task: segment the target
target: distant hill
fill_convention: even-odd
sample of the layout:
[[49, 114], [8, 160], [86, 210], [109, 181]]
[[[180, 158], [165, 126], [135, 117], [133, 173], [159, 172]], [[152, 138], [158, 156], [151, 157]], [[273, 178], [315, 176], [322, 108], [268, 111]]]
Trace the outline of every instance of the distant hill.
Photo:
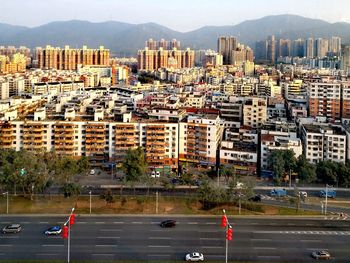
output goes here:
[[138, 49], [143, 49], [145, 40], [152, 38], [157, 40], [162, 38], [167, 39], [171, 39], [176, 38], [182, 42], [182, 47], [191, 47], [197, 49], [207, 48], [216, 49], [217, 37], [224, 35], [231, 36], [236, 36], [240, 42], [254, 47], [254, 42], [265, 39], [269, 35], [273, 34], [277, 37], [291, 38], [291, 39], [311, 37], [323, 37], [338, 36], [342, 37], [344, 43], [350, 43], [350, 23], [329, 23], [325, 21], [316, 19], [312, 19], [294, 15], [277, 15], [275, 16], [268, 16], [258, 19], [245, 21], [239, 24], [232, 26], [208, 26], [192, 31], [184, 33], [172, 30], [166, 27], [154, 23], [136, 24], [132, 24], [113, 21], [109, 21], [101, 23], [93, 23], [86, 21], [73, 20], [69, 21], [53, 22], [37, 27], [31, 28], [18, 26], [14, 26], [0, 23], [0, 45], [25, 45], [32, 48], [38, 46], [44, 46], [48, 44], [55, 46], [60, 46], [69, 45], [72, 47], [80, 47], [85, 44], [93, 48], [102, 45], [121, 55], [126, 55], [135, 54]]

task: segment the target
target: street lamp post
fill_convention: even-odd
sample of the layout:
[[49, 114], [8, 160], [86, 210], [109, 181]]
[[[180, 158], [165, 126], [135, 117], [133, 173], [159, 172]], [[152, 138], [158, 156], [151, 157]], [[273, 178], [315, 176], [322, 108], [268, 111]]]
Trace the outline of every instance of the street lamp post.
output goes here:
[[327, 211], [328, 197], [328, 184], [326, 184], [326, 193], [325, 202], [325, 206], [324, 211], [325, 215], [327, 215]]
[[6, 192], [2, 194], [5, 195], [6, 195], [6, 200], [7, 198], [6, 205], [6, 212], [8, 215], [9, 211], [9, 194], [10, 193]]
[[225, 227], [226, 239], [225, 237], [226, 242], [225, 255], [225, 263], [229, 262], [228, 261], [228, 241], [232, 240], [232, 227], [230, 223], [228, 221], [227, 216], [224, 208], [223, 210], [223, 214], [221, 226], [224, 227]]
[[91, 197], [92, 192], [90, 190], [89, 193], [89, 205], [90, 203], [89, 208], [89, 212], [91, 215], [92, 205], [92, 195]]
[[68, 249], [67, 254], [67, 262], [70, 263], [70, 238], [71, 226], [74, 222], [75, 215], [73, 214], [74, 210], [74, 207], [73, 209], [72, 207], [71, 212], [68, 218], [69, 219], [65, 222], [64, 226], [66, 227], [67, 225], [68, 229], [68, 235], [63, 238], [68, 238], [67, 251]]

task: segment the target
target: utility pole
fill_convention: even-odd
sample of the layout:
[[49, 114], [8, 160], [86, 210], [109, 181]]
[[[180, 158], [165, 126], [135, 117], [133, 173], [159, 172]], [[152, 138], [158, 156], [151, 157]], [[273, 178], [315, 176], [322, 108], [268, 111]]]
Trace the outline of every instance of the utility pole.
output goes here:
[[291, 170], [290, 168], [289, 170], [289, 188], [291, 188], [292, 184]]
[[324, 210], [325, 216], [327, 214], [327, 210], [328, 198], [328, 184], [326, 184], [326, 193], [325, 202], [325, 206]]
[[156, 214], [158, 214], [158, 189], [156, 192]]
[[90, 199], [89, 197], [90, 201], [89, 199], [90, 203], [89, 201], [90, 204], [89, 209], [90, 207], [89, 212], [91, 215], [92, 205], [92, 195], [91, 197], [92, 192], [90, 191], [89, 190], [89, 195]]

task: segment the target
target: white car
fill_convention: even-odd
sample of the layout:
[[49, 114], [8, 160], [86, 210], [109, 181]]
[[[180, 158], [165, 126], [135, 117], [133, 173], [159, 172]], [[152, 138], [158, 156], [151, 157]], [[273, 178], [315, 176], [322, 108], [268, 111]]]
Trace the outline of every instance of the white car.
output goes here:
[[300, 191], [299, 194], [300, 198], [301, 197], [307, 198], [308, 196], [307, 192], [305, 191]]
[[159, 178], [160, 176], [160, 172], [158, 171], [152, 171], [151, 173], [151, 177], [154, 178]]
[[90, 170], [90, 175], [95, 175], [95, 170], [93, 169]]
[[196, 252], [192, 252], [194, 253], [190, 253], [186, 255], [185, 260], [188, 261], [194, 262], [195, 261], [204, 261], [204, 257], [203, 254]]

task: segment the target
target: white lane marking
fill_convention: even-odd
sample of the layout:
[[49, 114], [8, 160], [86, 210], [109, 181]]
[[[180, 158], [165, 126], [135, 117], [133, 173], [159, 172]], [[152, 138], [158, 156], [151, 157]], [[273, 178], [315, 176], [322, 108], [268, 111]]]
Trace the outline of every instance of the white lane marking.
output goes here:
[[92, 254], [92, 256], [114, 256], [114, 254]]
[[277, 225], [277, 223], [271, 223], [268, 225]]
[[305, 250], [314, 251], [325, 250], [329, 250], [325, 248], [308, 248]]
[[149, 248], [168, 248], [171, 246], [157, 245], [148, 245]]
[[163, 230], [159, 229], [152, 229], [154, 230], [149, 230], [153, 232], [159, 232]]
[[149, 254], [148, 257], [168, 257], [171, 255], [167, 254]]
[[39, 222], [39, 224], [49, 224], [49, 222], [47, 222], [41, 221], [43, 222]]
[[100, 239], [120, 239], [120, 237], [108, 237], [103, 236], [99, 237], [96, 238]]
[[207, 255], [204, 257], [209, 258], [223, 258], [226, 256], [224, 255]]
[[0, 244], [0, 247], [12, 247], [12, 244]]
[[20, 237], [17, 236], [0, 236], [1, 239], [16, 239]]
[[115, 221], [112, 223], [117, 224], [124, 224], [124, 222], [120, 221]]
[[120, 232], [124, 230], [120, 229], [100, 229], [100, 231], [105, 232]]
[[117, 245], [94, 245], [97, 247], [117, 247]]
[[273, 239], [251, 239], [251, 241], [270, 241]]
[[11, 222], [6, 221], [2, 221], [1, 224], [10, 224]]
[[160, 224], [160, 222], [151, 222], [151, 224]]
[[143, 222], [130, 222], [133, 224], [143, 224]]
[[222, 249], [222, 246], [200, 246], [204, 249]]
[[259, 223], [255, 223], [254, 222], [250, 223], [250, 225], [259, 225]]
[[202, 230], [199, 232], [204, 233], [216, 233], [221, 231], [219, 230], [203, 230], [202, 232]]
[[260, 250], [274, 250], [278, 248], [274, 247], [253, 247], [253, 249]]
[[149, 239], [160, 240], [169, 240], [172, 238], [170, 237], [149, 237]]
[[216, 225], [218, 223], [212, 222], [208, 222], [205, 224], [210, 225]]
[[302, 242], [309, 242], [316, 243], [320, 243], [323, 241], [321, 240], [299, 240]]
[[20, 224], [30, 224], [30, 222], [20, 222]]
[[48, 253], [39, 253], [35, 255], [39, 256], [57, 256], [60, 254]]
[[264, 259], [279, 259], [282, 257], [278, 256], [257, 256], [257, 258]]
[[46, 247], [62, 247], [65, 245], [61, 244], [44, 244], [41, 246]]
[[78, 222], [80, 221], [76, 222], [78, 224], [87, 224], [87, 222]]
[[106, 223], [101, 221], [99, 222], [95, 222], [95, 224], [104, 224]]
[[200, 240], [212, 240], [213, 241], [222, 240], [222, 238], [200, 238]]
[[199, 223], [197, 222], [189, 222], [186, 224], [193, 225], [197, 225]]

